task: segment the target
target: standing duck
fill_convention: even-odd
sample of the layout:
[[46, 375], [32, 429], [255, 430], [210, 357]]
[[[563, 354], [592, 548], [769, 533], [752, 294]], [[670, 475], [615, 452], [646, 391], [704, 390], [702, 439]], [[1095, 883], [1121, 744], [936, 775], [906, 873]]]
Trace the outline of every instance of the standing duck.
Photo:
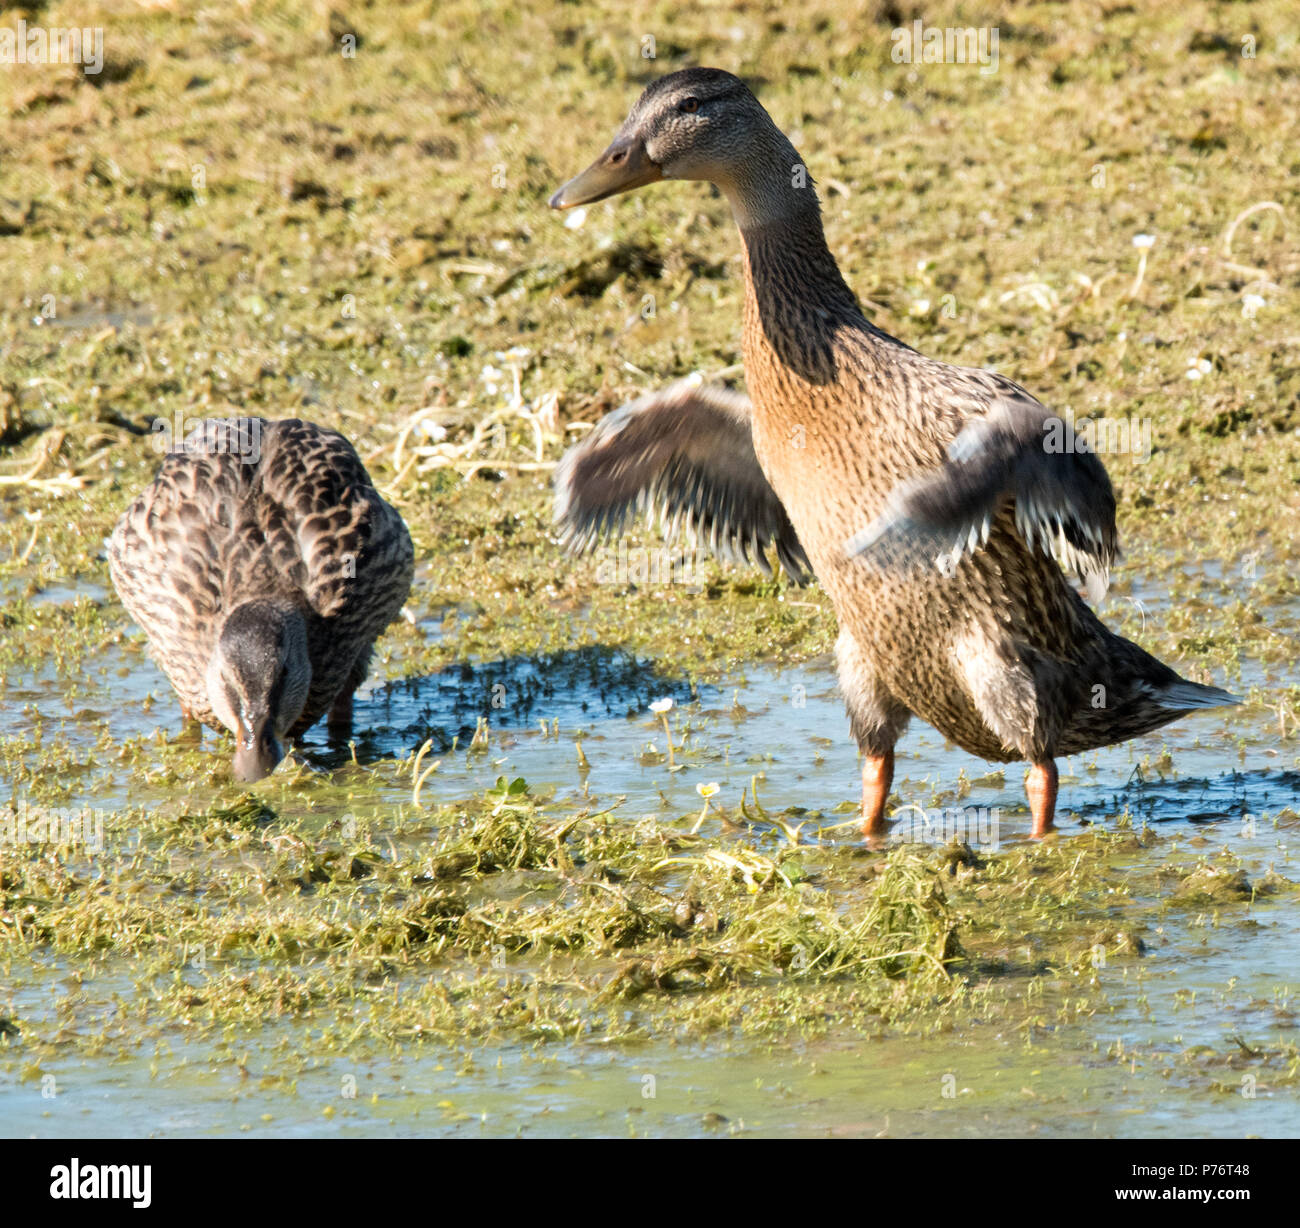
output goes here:
[[376, 491], [355, 450], [341, 434], [304, 421], [242, 418], [206, 421], [167, 455], [155, 480], [129, 506], [114, 530], [108, 550], [111, 578], [127, 610], [144, 630], [154, 654], [180, 698], [183, 716], [235, 734], [234, 777], [246, 782], [268, 775], [284, 756], [284, 739], [297, 737], [328, 712], [330, 736], [345, 739], [351, 732], [353, 694], [366, 677], [375, 639], [401, 610], [413, 578], [413, 547], [403, 519]]
[[1058, 777], [1055, 758], [1126, 740], [1164, 725], [1190, 710], [1239, 702], [1223, 690], [1190, 682], [1137, 646], [1108, 630], [1067, 580], [1061, 565], [1078, 572], [1094, 598], [1103, 593], [1117, 549], [1114, 494], [1102, 463], [1082, 446], [1058, 447], [1064, 423], [1018, 385], [994, 373], [954, 366], [923, 356], [866, 320], [827, 246], [816, 191], [799, 155], [743, 82], [725, 71], [697, 67], [662, 77], [643, 91], [611, 145], [589, 168], [555, 192], [549, 204], [563, 210], [665, 179], [707, 180], [724, 192], [741, 233], [745, 281], [743, 356], [753, 410], [733, 408], [725, 423], [707, 397], [670, 391], [610, 415], [559, 471], [561, 529], [582, 544], [649, 500], [671, 515], [686, 508], [711, 526], [723, 508], [731, 540], [786, 543], [789, 557], [806, 560], [835, 606], [839, 679], [863, 762], [863, 831], [881, 834], [894, 771], [894, 747], [913, 713], [973, 755], [995, 761], [1028, 760], [1026, 786], [1035, 837], [1053, 829]]

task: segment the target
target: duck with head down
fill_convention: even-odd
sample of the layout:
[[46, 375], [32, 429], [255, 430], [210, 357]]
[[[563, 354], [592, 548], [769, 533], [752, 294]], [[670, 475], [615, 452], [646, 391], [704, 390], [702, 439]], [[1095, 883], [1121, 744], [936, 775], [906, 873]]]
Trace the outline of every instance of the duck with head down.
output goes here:
[[285, 746], [328, 712], [331, 738], [345, 739], [351, 731], [353, 692], [364, 682], [376, 638], [401, 610], [413, 577], [413, 545], [401, 517], [375, 490], [356, 452], [342, 435], [305, 421], [246, 419], [209, 420], [167, 457], [154, 481], [129, 506], [113, 532], [108, 551], [111, 576], [126, 608], [144, 630], [155, 657], [180, 697], [183, 715], [235, 735], [233, 773], [241, 781], [256, 781], [273, 771], [285, 754]]
[[646, 503], [750, 554], [774, 544], [793, 575], [809, 567], [831, 598], [839, 621], [838, 668], [854, 735], [863, 756], [863, 824], [868, 835], [883, 832], [897, 739], [915, 714], [970, 753], [995, 761], [1026, 760], [1033, 835], [1053, 828], [1057, 784], [1056, 757], [1115, 743], [1157, 728], [1193, 709], [1238, 702], [1220, 689], [1191, 682], [1103, 625], [1061, 570], [1076, 571], [1096, 600], [1118, 553], [1113, 492], [1103, 464], [1088, 450], [1056, 450], [1046, 444], [1061, 421], [1023, 389], [1002, 376], [926, 358], [866, 320], [826, 244], [815, 187], [798, 154], [743, 82], [724, 71], [699, 68], [673, 73], [646, 88], [606, 152], [550, 199], [556, 209], [585, 204], [664, 179], [705, 180], [724, 192], [740, 231], [745, 277], [743, 352], [752, 405], [682, 385], [611, 414], [565, 459], [557, 476], [557, 511], [562, 531], [573, 545], [587, 545]]
[[242, 602], [222, 621], [206, 674], [207, 697], [215, 717], [237, 738], [232, 772], [239, 781], [254, 781], [270, 774], [283, 758], [289, 731], [297, 725], [307, 700], [312, 674], [304, 612], [287, 601], [261, 599]]

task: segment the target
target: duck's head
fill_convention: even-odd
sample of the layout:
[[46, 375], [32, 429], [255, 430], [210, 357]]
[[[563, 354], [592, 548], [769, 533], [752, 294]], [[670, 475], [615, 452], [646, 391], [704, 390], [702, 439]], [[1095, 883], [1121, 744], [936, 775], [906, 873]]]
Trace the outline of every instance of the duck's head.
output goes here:
[[662, 77], [647, 87], [633, 107], [612, 143], [586, 170], [562, 186], [550, 199], [551, 207], [561, 209], [587, 204], [664, 179], [703, 180], [717, 184], [736, 206], [758, 195], [780, 197], [809, 183], [790, 163], [795, 153], [747, 86], [737, 77], [719, 69], [691, 68]]
[[208, 698], [215, 714], [237, 739], [232, 770], [237, 781], [255, 781], [269, 774], [283, 758], [285, 737], [303, 711], [311, 680], [311, 668], [307, 650], [305, 621], [300, 611], [271, 601], [248, 601], [236, 607], [225, 619], [207, 671]]

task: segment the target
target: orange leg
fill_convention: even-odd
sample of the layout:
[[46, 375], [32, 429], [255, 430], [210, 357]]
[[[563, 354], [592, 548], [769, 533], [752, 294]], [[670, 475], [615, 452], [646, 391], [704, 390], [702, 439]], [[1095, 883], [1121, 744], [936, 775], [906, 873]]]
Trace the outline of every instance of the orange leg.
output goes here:
[[1055, 829], [1054, 816], [1058, 790], [1058, 772], [1054, 761], [1049, 759], [1032, 765], [1026, 777], [1025, 788], [1031, 811], [1033, 823], [1031, 834], [1035, 838], [1044, 836]]
[[864, 755], [862, 772], [863, 788], [862, 813], [863, 822], [862, 831], [864, 835], [870, 836], [883, 834], [885, 830], [885, 809], [893, 778], [895, 765], [894, 752], [892, 748], [879, 755]]

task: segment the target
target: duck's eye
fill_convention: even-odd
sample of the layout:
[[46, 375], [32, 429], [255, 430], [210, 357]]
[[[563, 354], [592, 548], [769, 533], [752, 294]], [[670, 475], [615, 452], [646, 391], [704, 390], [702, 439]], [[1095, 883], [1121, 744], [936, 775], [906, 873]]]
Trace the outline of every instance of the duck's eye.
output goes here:
[[682, 100], [679, 104], [679, 111], [683, 113], [692, 114], [698, 111], [700, 105], [699, 100], [693, 97], [689, 97]]

